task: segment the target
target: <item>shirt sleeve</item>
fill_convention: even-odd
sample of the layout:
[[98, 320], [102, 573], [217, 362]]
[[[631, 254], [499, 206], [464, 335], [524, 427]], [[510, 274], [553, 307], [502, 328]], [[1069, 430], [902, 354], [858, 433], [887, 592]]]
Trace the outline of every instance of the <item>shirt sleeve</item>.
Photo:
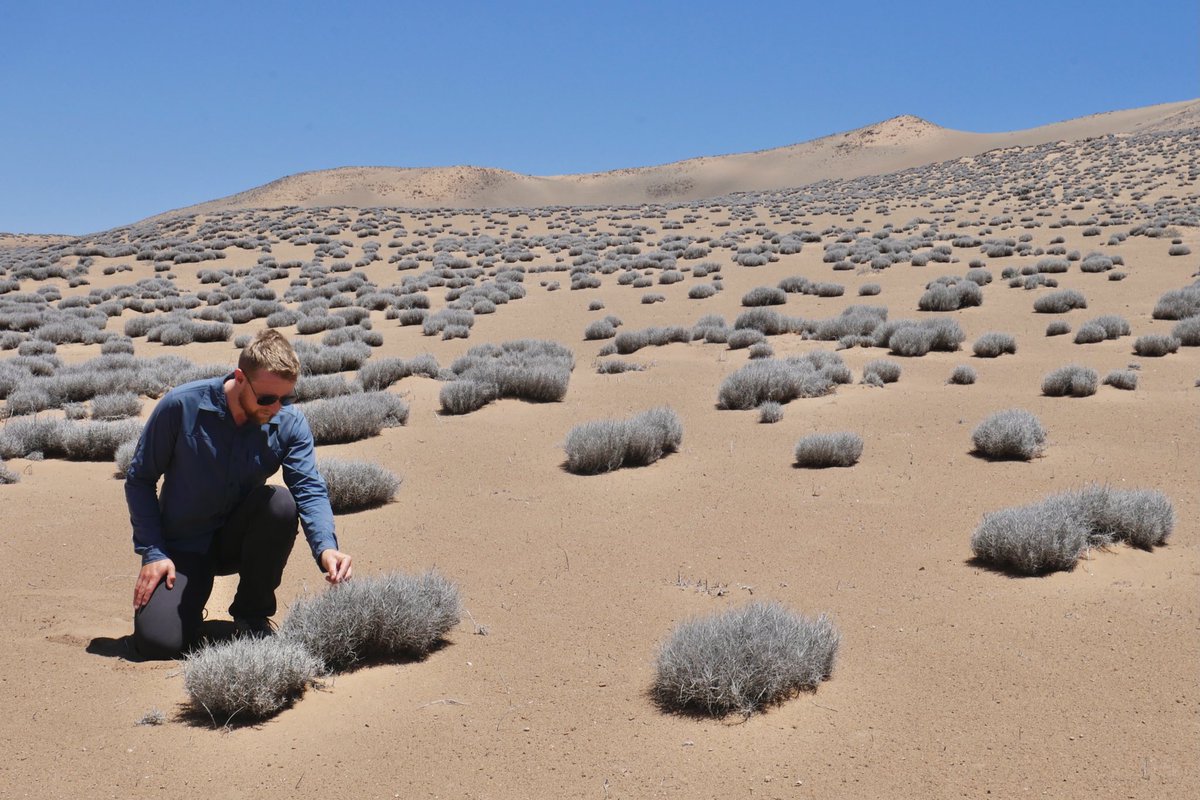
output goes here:
[[287, 424], [287, 442], [282, 462], [283, 478], [296, 503], [302, 528], [314, 559], [319, 564], [319, 556], [325, 549], [338, 549], [333, 517], [326, 484], [319, 472], [316, 463], [314, 442], [311, 430], [303, 414], [297, 411]]
[[126, 473], [125, 492], [133, 533], [134, 551], [141, 556], [143, 565], [168, 558], [164, 548], [163, 522], [157, 492], [157, 483], [171, 462], [182, 419], [182, 403], [169, 393], [157, 405], [145, 425]]

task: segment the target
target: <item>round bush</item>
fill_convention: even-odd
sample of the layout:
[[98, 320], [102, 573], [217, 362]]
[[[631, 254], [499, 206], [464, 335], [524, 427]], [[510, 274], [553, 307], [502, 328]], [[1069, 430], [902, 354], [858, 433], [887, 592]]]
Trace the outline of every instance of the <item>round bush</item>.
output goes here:
[[993, 414], [978, 425], [972, 434], [975, 451], [979, 454], [991, 459], [1006, 460], [1029, 460], [1041, 453], [1046, 439], [1046, 432], [1037, 417], [1025, 410], [1011, 409]]
[[1135, 340], [1133, 348], [1136, 355], [1144, 357], [1159, 357], [1176, 352], [1180, 346], [1180, 340], [1171, 336], [1153, 334], [1139, 337]]
[[994, 358], [1004, 354], [1015, 354], [1017, 349], [1015, 338], [1010, 334], [998, 332], [988, 332], [977, 339], [973, 346], [973, 351], [976, 357], [985, 358]]
[[812, 434], [799, 440], [795, 449], [795, 462], [798, 467], [813, 468], [846, 467], [854, 465], [861, 456], [863, 448], [863, 440], [858, 434], [850, 432]]
[[814, 619], [793, 613], [777, 603], [754, 602], [744, 606], [679, 624], [658, 651], [652, 694], [661, 708], [672, 711], [693, 710], [717, 716], [738, 712], [745, 715], [783, 701], [804, 690], [812, 690], [831, 675], [841, 635], [825, 614]]
[[318, 470], [326, 484], [332, 511], [336, 514], [346, 513], [379, 506], [391, 502], [402, 481], [396, 475], [381, 466], [366, 462], [331, 459], [318, 460]]
[[1069, 365], [1057, 369], [1046, 375], [1043, 380], [1042, 387], [1043, 394], [1054, 397], [1061, 396], [1085, 397], [1095, 394], [1098, 386], [1099, 377], [1096, 371], [1079, 365]]
[[957, 365], [953, 371], [947, 383], [958, 385], [972, 385], [976, 380], [976, 373], [974, 369], [966, 365]]

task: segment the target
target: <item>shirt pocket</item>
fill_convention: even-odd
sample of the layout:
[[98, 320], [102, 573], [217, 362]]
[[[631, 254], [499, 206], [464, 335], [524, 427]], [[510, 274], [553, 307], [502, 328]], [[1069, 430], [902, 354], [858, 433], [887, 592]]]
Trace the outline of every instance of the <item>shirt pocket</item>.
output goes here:
[[190, 466], [195, 469], [210, 470], [221, 467], [227, 459], [228, 452], [223, 458], [221, 452], [222, 448], [203, 429], [197, 428], [184, 434], [184, 441], [189, 458]]

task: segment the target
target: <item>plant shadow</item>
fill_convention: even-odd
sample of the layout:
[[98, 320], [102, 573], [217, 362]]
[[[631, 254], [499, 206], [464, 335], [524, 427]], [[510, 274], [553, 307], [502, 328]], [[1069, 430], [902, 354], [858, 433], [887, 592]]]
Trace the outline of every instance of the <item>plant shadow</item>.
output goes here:
[[976, 555], [963, 561], [965, 565], [1008, 577], [1016, 579], [1033, 579], [1040, 578], [1058, 571], [1073, 571], [1055, 567], [1047, 568], [1034, 573], [1025, 572], [1011, 567], [982, 559]]

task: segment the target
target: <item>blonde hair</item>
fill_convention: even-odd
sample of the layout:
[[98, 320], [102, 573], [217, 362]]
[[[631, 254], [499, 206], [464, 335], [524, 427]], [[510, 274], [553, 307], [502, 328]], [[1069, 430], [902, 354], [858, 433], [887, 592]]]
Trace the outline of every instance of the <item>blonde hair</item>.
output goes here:
[[267, 371], [287, 380], [296, 381], [300, 373], [300, 364], [294, 350], [285, 337], [276, 330], [267, 328], [257, 333], [249, 344], [242, 350], [238, 362], [238, 367], [243, 373]]

